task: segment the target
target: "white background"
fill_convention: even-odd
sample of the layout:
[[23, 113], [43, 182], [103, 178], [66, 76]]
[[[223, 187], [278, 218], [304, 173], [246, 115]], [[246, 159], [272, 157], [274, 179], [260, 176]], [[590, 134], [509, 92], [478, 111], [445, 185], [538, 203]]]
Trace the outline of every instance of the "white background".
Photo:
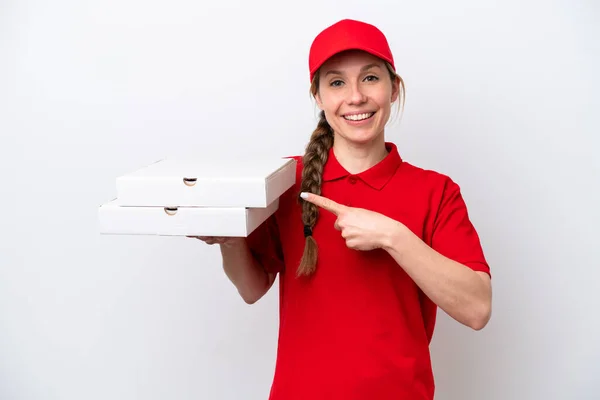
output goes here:
[[295, 1], [200, 1], [69, 0], [45, 1], [1, 0], [0, 9], [0, 400], [266, 399], [271, 382], [277, 339], [277, 293], [275, 289], [254, 306], [245, 305], [221, 271], [218, 249], [192, 239], [100, 236], [97, 231], [97, 206], [115, 196], [115, 177], [165, 156], [258, 154], [300, 155], [316, 122], [316, 108], [308, 94], [307, 52], [313, 37], [324, 27], [348, 16], [377, 24], [388, 37], [407, 88], [406, 112], [388, 127], [387, 138], [396, 142], [407, 161], [451, 175], [461, 186], [493, 270], [494, 308], [491, 323], [481, 332], [472, 332], [441, 313], [432, 347], [439, 400], [592, 400], [600, 397], [600, 233], [600, 147], [598, 114], [600, 9], [597, 1]]

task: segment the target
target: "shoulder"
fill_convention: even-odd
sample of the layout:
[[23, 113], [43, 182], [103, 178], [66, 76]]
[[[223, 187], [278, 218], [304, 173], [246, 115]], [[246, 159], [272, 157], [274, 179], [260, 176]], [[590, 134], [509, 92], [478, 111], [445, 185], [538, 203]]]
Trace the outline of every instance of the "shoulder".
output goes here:
[[460, 190], [458, 183], [451, 177], [447, 174], [436, 170], [423, 168], [409, 162], [403, 161], [399, 170], [400, 175], [411, 183], [413, 187], [418, 187], [430, 192], [443, 192]]
[[461, 229], [469, 225], [467, 203], [463, 195], [461, 187], [456, 180], [447, 174], [439, 171], [420, 167], [413, 164], [404, 162], [402, 168], [401, 174], [406, 177], [403, 186], [410, 188], [412, 201], [416, 208], [418, 204], [426, 208], [427, 214], [433, 224], [431, 231], [439, 231], [441, 227], [456, 229], [456, 227], [462, 227]]
[[408, 162], [403, 162], [399, 170], [399, 174], [401, 181], [400, 189], [404, 192], [408, 190], [410, 193], [408, 197], [412, 199], [413, 204], [420, 204], [424, 206], [435, 215], [444, 209], [461, 208], [466, 207], [461, 187], [457, 181], [447, 173], [440, 171], [421, 167]]

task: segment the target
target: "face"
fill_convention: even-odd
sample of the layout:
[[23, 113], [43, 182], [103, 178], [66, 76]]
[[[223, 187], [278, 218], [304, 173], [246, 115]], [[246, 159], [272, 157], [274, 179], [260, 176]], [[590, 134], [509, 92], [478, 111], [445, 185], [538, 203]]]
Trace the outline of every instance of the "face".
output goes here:
[[383, 136], [385, 126], [390, 116], [391, 104], [397, 99], [399, 91], [399, 83], [397, 79], [392, 80], [384, 62], [378, 58], [362, 51], [353, 51], [341, 53], [329, 59], [320, 69], [318, 92], [315, 96], [318, 106], [324, 111], [328, 122], [338, 137], [358, 145], [370, 142]]

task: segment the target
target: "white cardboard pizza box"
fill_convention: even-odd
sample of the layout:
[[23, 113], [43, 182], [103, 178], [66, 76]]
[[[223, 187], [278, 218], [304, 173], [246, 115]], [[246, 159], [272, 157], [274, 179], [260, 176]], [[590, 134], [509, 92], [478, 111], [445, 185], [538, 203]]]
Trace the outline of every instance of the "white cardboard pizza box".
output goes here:
[[265, 208], [221, 207], [153, 207], [141, 206], [130, 207], [118, 205], [115, 199], [100, 206], [98, 212], [100, 234], [119, 235], [148, 235], [171, 236], [212, 236], [235, 237], [246, 237], [266, 220], [278, 209], [279, 199], [275, 200]]
[[123, 206], [180, 206], [265, 208], [295, 184], [296, 175], [296, 160], [291, 158], [265, 157], [233, 160], [221, 157], [205, 159], [184, 160], [176, 159], [164, 159], [117, 178], [116, 183], [117, 189], [116, 204]]

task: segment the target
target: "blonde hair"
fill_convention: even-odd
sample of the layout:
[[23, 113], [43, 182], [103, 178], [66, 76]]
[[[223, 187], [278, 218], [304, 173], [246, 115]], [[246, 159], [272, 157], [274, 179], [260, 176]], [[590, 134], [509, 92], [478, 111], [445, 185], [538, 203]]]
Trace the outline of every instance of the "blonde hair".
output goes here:
[[[321, 195], [323, 169], [334, 141], [334, 133], [326, 119], [324, 111], [320, 111], [318, 123], [310, 138], [303, 157], [303, 166], [301, 186], [301, 191]], [[318, 246], [312, 235], [312, 231], [317, 222], [319, 215], [319, 210], [317, 206], [309, 202], [300, 199], [302, 206], [302, 221], [304, 225], [305, 243], [303, 255], [297, 271], [297, 276], [309, 276], [315, 273], [318, 254]], [[403, 106], [405, 98], [405, 88], [403, 79], [399, 76], [390, 64], [386, 62], [386, 66], [393, 84], [398, 79], [401, 98], [398, 106]], [[318, 92], [319, 84], [319, 72], [317, 72], [312, 80], [310, 91], [314, 98]]]

